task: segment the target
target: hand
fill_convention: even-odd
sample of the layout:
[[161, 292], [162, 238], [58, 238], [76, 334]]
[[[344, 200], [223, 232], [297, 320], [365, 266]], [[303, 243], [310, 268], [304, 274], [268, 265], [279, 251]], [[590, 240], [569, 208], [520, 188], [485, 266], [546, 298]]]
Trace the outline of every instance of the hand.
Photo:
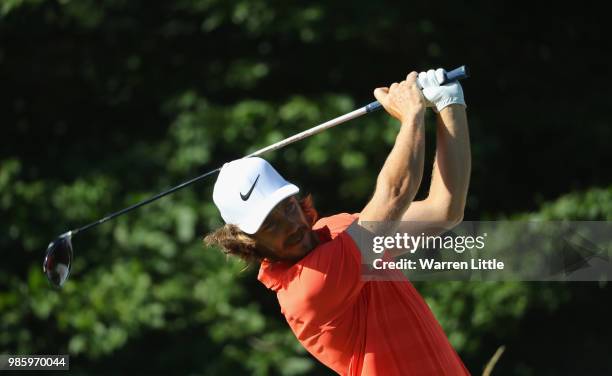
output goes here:
[[458, 104], [466, 107], [466, 105], [461, 85], [456, 81], [440, 85], [443, 81], [445, 72], [442, 68], [419, 73], [417, 81], [422, 90], [423, 94], [428, 102], [426, 107], [434, 107], [437, 113], [439, 112], [444, 108], [452, 104]]
[[417, 76], [417, 72], [411, 72], [404, 81], [397, 83], [393, 83], [389, 88], [385, 87], [374, 89], [374, 96], [381, 104], [389, 114], [402, 122], [406, 121], [418, 114], [424, 112], [425, 108], [425, 100], [416, 82]]

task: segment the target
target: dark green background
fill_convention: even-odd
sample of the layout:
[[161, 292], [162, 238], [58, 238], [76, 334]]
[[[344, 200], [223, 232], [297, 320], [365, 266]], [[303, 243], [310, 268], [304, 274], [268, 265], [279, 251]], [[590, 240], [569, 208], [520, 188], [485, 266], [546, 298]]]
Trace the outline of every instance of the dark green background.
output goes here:
[[[40, 269], [45, 247], [57, 234], [87, 223], [243, 155], [372, 101], [372, 89], [401, 79], [411, 70], [468, 65], [473, 76], [463, 83], [469, 114], [473, 162], [466, 220], [513, 218], [611, 220], [612, 194], [609, 101], [608, 20], [604, 12], [586, 7], [519, 6], [509, 2], [326, 2], [183, 0], [167, 2], [137, 1], [50, 1], [6, 0], [0, 2], [0, 255], [0, 353], [71, 354], [71, 370], [84, 374], [137, 373], [296, 375], [325, 375], [331, 373], [308, 356], [289, 331], [273, 295], [256, 280], [256, 271], [201, 245], [201, 236], [222, 223], [211, 200], [213, 178], [73, 239], [76, 253], [71, 279], [62, 291], [50, 289]], [[469, 369], [476, 375], [499, 346], [507, 346], [494, 375], [609, 374], [611, 290], [608, 283], [454, 283], [417, 283]], [[399, 126], [383, 112], [361, 118], [266, 156], [282, 174], [312, 194], [322, 215], [361, 210], [372, 192], [376, 176], [391, 146]], [[433, 116], [428, 116], [428, 161], [435, 150]]]

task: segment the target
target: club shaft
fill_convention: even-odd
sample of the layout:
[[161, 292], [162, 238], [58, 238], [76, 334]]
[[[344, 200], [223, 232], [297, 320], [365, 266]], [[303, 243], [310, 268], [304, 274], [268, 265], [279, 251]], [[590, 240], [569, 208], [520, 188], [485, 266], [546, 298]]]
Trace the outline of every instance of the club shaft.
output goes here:
[[295, 142], [319, 133], [323, 131], [361, 116], [367, 114], [368, 112], [365, 106], [325, 122], [321, 124], [287, 138], [283, 140], [256, 151], [244, 157], [246, 158], [258, 156], [267, 152], [273, 151], [281, 148]]
[[[254, 157], [270, 151], [276, 150], [295, 142], [311, 136], [330, 128], [361, 116], [367, 114], [366, 106], [363, 107], [313, 127], [290, 137], [245, 156], [245, 158]], [[220, 167], [187, 181], [138, 203], [116, 212], [110, 214], [105, 217], [77, 229], [71, 231], [72, 235], [88, 230], [112, 219], [155, 201], [161, 198], [193, 184], [221, 170]]]
[[[325, 130], [363, 115], [367, 113], [366, 106], [328, 121], [261, 149], [249, 154], [244, 158], [258, 156], [267, 152], [279, 149], [285, 146], [321, 132]], [[217, 168], [183, 183], [179, 185], [119, 211], [110, 214], [92, 223], [71, 231], [73, 235], [99, 225], [119, 216], [155, 201], [165, 196], [195, 183], [219, 171], [222, 168]]]
[[[279, 149], [290, 144], [311, 136], [333, 127], [382, 108], [382, 106], [377, 100], [367, 105], [318, 125], [273, 144], [258, 150], [245, 156], [245, 158], [259, 156], [265, 153]], [[189, 180], [140, 202], [116, 212], [110, 214], [96, 221], [71, 231], [70, 234], [73, 235], [99, 225], [119, 216], [143, 206], [155, 201], [165, 196], [195, 183], [221, 170], [220, 167]], [[468, 74], [465, 66], [462, 66], [446, 73], [445, 82], [467, 78]]]
[[101, 224], [107, 221], [155, 201], [167, 195], [177, 191], [203, 179], [210, 175], [220, 171], [221, 168], [217, 168], [183, 183], [168, 190], [157, 194], [145, 200], [128, 207], [116, 212], [110, 214], [101, 219], [79, 228], [71, 231], [71, 235], [84, 231]]

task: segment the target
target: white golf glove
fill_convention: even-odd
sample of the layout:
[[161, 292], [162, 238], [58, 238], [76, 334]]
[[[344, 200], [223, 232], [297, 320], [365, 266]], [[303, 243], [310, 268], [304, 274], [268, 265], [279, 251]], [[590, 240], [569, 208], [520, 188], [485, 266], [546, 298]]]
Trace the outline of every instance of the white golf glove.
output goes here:
[[436, 112], [440, 112], [444, 108], [452, 104], [459, 104], [467, 107], [465, 102], [462, 88], [458, 81], [450, 82], [443, 85], [439, 83], [443, 82], [445, 73], [444, 69], [440, 68], [436, 70], [431, 69], [426, 72], [420, 72], [417, 78], [417, 83], [421, 86], [423, 94], [429, 103], [427, 103], [427, 107], [433, 107]]

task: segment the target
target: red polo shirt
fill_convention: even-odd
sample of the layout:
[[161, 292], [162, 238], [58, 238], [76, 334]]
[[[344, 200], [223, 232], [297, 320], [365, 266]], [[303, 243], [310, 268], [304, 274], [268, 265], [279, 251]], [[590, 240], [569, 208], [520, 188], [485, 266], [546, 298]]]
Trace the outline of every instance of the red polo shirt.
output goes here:
[[351, 236], [344, 230], [359, 217], [345, 213], [321, 219], [313, 226], [322, 243], [296, 264], [262, 262], [258, 278], [265, 286], [276, 292], [281, 310], [295, 335], [305, 348], [320, 361], [341, 375], [393, 376], [398, 375], [470, 375], [447, 339], [445, 334], [425, 302], [407, 279], [388, 281], [364, 281], [361, 274], [361, 254]]

